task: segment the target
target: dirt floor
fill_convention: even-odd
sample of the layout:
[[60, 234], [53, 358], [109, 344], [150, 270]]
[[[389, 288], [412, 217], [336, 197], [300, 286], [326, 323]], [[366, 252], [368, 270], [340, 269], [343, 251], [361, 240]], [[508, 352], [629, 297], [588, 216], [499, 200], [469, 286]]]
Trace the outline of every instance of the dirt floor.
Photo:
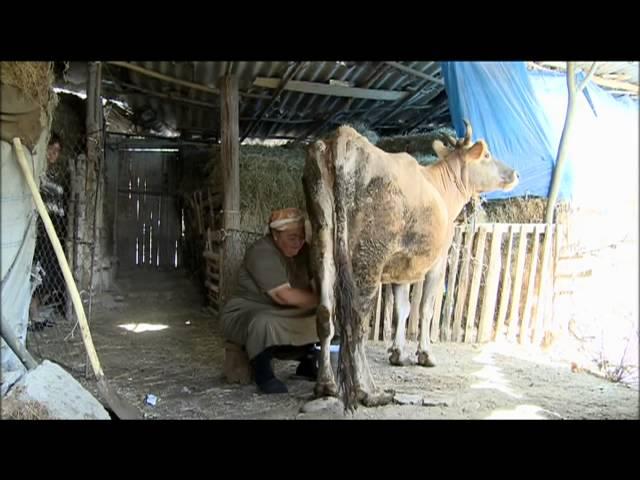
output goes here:
[[[148, 419], [491, 419], [506, 418], [531, 419], [640, 419], [638, 386], [615, 383], [574, 368], [564, 359], [560, 361], [542, 353], [508, 345], [437, 344], [433, 346], [437, 367], [428, 369], [417, 366], [393, 367], [388, 364], [385, 346], [381, 344], [368, 345], [369, 359], [376, 384], [383, 389], [392, 389], [401, 394], [414, 394], [423, 398], [423, 405], [391, 405], [375, 408], [360, 407], [354, 414], [345, 415], [334, 410], [312, 413], [300, 413], [301, 407], [312, 398], [313, 383], [293, 378], [295, 362], [275, 361], [276, 373], [289, 387], [291, 393], [265, 396], [258, 393], [254, 385], [243, 386], [226, 384], [222, 378], [223, 344], [218, 323], [203, 307], [202, 296], [194, 282], [181, 273], [138, 272], [120, 276], [114, 291], [103, 295], [94, 303], [91, 324], [92, 335], [107, 378], [121, 395], [140, 408]], [[59, 322], [55, 326], [30, 334], [27, 346], [38, 356], [62, 363], [85, 387], [96, 393], [93, 383], [84, 379], [84, 357], [78, 329], [70, 336], [73, 325]], [[144, 398], [149, 393], [159, 398], [155, 406], [145, 405]], [[407, 347], [415, 351], [415, 342]]]

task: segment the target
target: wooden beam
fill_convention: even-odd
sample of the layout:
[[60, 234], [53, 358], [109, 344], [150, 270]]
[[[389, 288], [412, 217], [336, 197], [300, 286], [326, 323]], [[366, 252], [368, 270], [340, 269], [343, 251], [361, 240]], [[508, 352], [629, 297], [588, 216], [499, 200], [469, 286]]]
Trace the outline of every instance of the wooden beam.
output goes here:
[[444, 86], [444, 80], [425, 73], [421, 72], [410, 67], [404, 65], [397, 62], [384, 62], [384, 63], [397, 69], [404, 72], [423, 79], [428, 80], [434, 83]]
[[[372, 123], [375, 126], [390, 118], [397, 113], [409, 102], [419, 95], [423, 90], [429, 83], [429, 81], [425, 80], [418, 86], [414, 92], [408, 95], [404, 98], [398, 101], [394, 109], [390, 112], [380, 117]], [[441, 90], [440, 88], [435, 88], [431, 93], [429, 97], [426, 102], [428, 102], [439, 94]]]
[[[375, 100], [396, 101], [406, 97], [410, 93], [401, 91], [381, 90], [367, 89], [326, 84], [314, 82], [302, 81], [287, 81], [284, 90], [321, 95], [360, 98]], [[277, 78], [273, 78], [257, 77], [253, 84], [256, 86], [275, 89], [279, 87], [281, 79]]]
[[124, 82], [119, 82], [120, 86], [129, 88], [136, 91], [134, 92], [127, 91], [123, 89], [115, 88], [110, 85], [110, 81], [102, 80], [105, 85], [105, 89], [115, 94], [128, 95], [133, 95], [140, 94], [147, 95], [170, 100], [176, 102], [184, 103], [204, 108], [213, 109], [218, 109], [217, 105], [213, 103], [200, 101], [169, 94], [160, 93], [131, 84]]
[[278, 84], [275, 92], [268, 102], [262, 109], [255, 120], [251, 122], [240, 140], [240, 144], [251, 133], [281, 94], [289, 81], [292, 78], [298, 73], [305, 64], [304, 62], [297, 62], [299, 63], [292, 64]]
[[[336, 120], [339, 114], [344, 113], [349, 113], [349, 110], [355, 99], [354, 97], [350, 97], [343, 105], [339, 105], [332, 113], [326, 116], [326, 118], [315, 125], [307, 132], [298, 138], [297, 141], [300, 141], [311, 136], [314, 136], [323, 131], [324, 128], [330, 123]], [[385, 64], [380, 64], [374, 70], [367, 80], [362, 84], [360, 88], [368, 89], [385, 71], [387, 68]], [[346, 117], [350, 119], [353, 114], [351, 114]]]
[[[149, 77], [183, 86], [185, 87], [204, 92], [217, 95], [221, 94], [220, 89], [211, 87], [201, 84], [180, 79], [166, 75], [127, 62], [114, 61], [110, 61], [106, 63], [128, 69]], [[268, 98], [263, 95], [244, 93], [246, 92], [238, 92], [238, 94], [245, 97], [265, 99]]]

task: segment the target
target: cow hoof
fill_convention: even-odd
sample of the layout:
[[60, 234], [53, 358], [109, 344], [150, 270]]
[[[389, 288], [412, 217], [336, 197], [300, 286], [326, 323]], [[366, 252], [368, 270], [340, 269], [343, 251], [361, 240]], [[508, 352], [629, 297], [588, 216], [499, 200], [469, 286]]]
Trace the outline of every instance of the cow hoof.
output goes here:
[[335, 382], [317, 382], [314, 388], [314, 394], [316, 398], [325, 397], [338, 397], [338, 389]]
[[427, 352], [418, 352], [417, 355], [418, 355], [417, 364], [426, 367], [435, 367], [436, 365], [432, 356]]
[[359, 400], [362, 405], [366, 407], [377, 407], [386, 405], [392, 403], [395, 392], [393, 391], [386, 392], [373, 394], [361, 391], [359, 395]]
[[410, 365], [411, 361], [407, 357], [403, 357], [400, 349], [390, 349], [391, 354], [389, 357], [389, 361], [391, 365], [398, 366], [405, 366]]

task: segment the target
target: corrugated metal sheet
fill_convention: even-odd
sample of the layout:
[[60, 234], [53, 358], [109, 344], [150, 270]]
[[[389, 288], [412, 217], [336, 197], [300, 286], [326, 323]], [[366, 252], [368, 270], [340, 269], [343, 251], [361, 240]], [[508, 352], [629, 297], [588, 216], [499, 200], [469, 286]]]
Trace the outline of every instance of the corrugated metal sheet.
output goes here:
[[[37, 215], [31, 193], [18, 164], [12, 145], [0, 140], [1, 178], [0, 216], [1, 220], [1, 289], [2, 319], [3, 325], [8, 326], [23, 345], [26, 339], [29, 306], [31, 298], [31, 288], [30, 275], [35, 248], [36, 236], [36, 221]], [[7, 384], [24, 370], [22, 364], [2, 340], [0, 348], [0, 356], [2, 373], [3, 391], [7, 388]], [[26, 150], [27, 159], [33, 166], [37, 184], [45, 165], [45, 157], [48, 132], [44, 131], [35, 149], [37, 153], [33, 155]]]

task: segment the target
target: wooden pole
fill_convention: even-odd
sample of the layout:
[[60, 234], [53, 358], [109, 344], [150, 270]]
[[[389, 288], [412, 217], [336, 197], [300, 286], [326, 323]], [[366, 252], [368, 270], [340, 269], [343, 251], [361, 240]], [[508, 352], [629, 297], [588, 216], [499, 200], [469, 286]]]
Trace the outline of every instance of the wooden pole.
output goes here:
[[379, 333], [380, 333], [381, 310], [382, 296], [382, 284], [379, 284], [376, 299], [376, 306], [374, 314], [375, 315], [374, 320], [373, 336], [372, 339], [374, 341], [379, 341], [380, 337]]
[[420, 306], [423, 293], [423, 286], [424, 280], [417, 282], [412, 285], [411, 300], [411, 306], [407, 334], [407, 338], [410, 340], [415, 340], [417, 339], [420, 314]]
[[235, 283], [235, 279], [241, 260], [238, 250], [239, 237], [238, 232], [240, 225], [239, 147], [239, 101], [237, 76], [227, 75], [222, 77], [220, 82], [221, 98], [221, 160], [222, 164], [224, 197], [223, 202], [223, 227], [225, 234], [222, 251], [224, 262], [222, 266], [222, 283], [225, 289], [221, 293], [221, 299], [223, 304], [231, 293], [231, 288]]
[[383, 341], [388, 341], [392, 340], [392, 327], [394, 307], [394, 298], [392, 284], [387, 284], [383, 286], [384, 298], [384, 309], [383, 332]]

